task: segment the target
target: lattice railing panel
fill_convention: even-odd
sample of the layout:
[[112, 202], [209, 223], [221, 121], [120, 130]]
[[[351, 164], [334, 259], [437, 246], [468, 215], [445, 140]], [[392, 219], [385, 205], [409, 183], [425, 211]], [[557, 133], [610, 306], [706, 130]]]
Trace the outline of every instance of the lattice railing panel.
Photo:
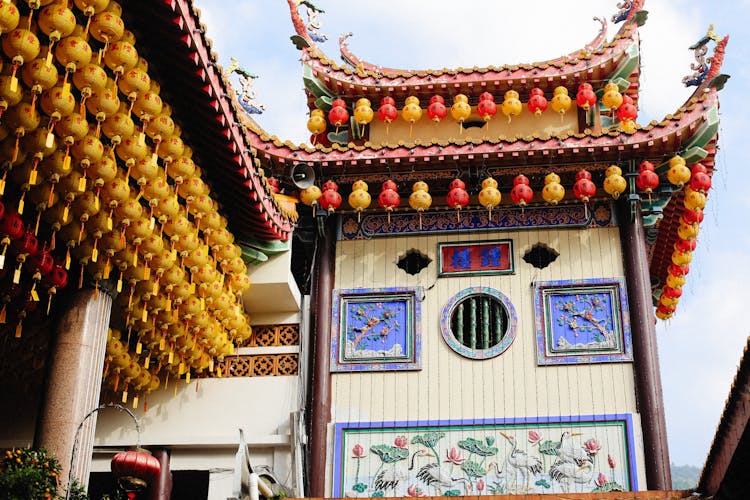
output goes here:
[[299, 324], [284, 324], [282, 325], [253, 325], [253, 334], [244, 344], [238, 344], [238, 347], [259, 347], [282, 346], [295, 346], [300, 344]]
[[218, 377], [219, 370], [223, 377], [249, 377], [272, 376], [294, 376], [298, 375], [299, 357], [295, 352], [290, 354], [235, 355], [226, 357], [216, 365], [218, 369], [208, 375], [213, 378]]

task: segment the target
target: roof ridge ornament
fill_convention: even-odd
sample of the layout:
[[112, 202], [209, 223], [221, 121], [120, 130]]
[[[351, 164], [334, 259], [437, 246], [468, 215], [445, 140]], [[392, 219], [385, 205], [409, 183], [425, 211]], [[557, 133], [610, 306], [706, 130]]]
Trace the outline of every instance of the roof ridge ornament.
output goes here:
[[264, 104], [258, 104], [256, 101], [256, 93], [253, 87], [254, 82], [259, 76], [251, 73], [244, 69], [234, 57], [230, 57], [231, 65], [223, 71], [223, 77], [230, 87], [233, 87], [230, 78], [233, 73], [239, 75], [239, 86], [240, 84], [239, 96], [234, 95], [242, 109], [248, 114], [261, 114], [266, 108]]
[[[624, 0], [616, 4], [618, 9], [620, 9], [616, 14], [612, 16], [612, 22], [616, 24], [625, 21], [629, 21], [638, 15], [638, 13], [642, 11], [645, 0]], [[640, 19], [636, 18], [640, 27], [645, 21], [645, 16], [640, 16]]]
[[[320, 31], [322, 24], [319, 19], [319, 14], [326, 12], [319, 8], [309, 0], [287, 0], [290, 9], [290, 13], [296, 34], [290, 38], [298, 50], [301, 50], [317, 43], [323, 43], [328, 40], [328, 36]], [[307, 22], [305, 22], [299, 12], [299, 5], [304, 5], [306, 9]]]
[[[714, 25], [710, 24], [706, 34], [693, 45], [688, 48], [694, 51], [696, 61], [690, 64], [690, 69], [694, 71], [691, 75], [685, 76], [682, 80], [685, 86], [699, 86], [707, 81], [712, 86], [720, 90], [730, 75], [720, 75], [719, 72], [723, 62], [725, 50], [729, 37], [725, 36], [723, 39], [714, 32]], [[712, 57], [706, 57], [708, 50], [708, 44], [712, 41], [715, 43], [714, 52]]]

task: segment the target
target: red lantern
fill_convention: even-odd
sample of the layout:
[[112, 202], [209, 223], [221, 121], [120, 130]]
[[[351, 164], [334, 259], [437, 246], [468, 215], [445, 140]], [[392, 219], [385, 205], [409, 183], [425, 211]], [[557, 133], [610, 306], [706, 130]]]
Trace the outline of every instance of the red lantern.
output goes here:
[[653, 163], [644, 160], [639, 167], [639, 173], [636, 179], [636, 185], [638, 189], [645, 192], [650, 195], [652, 191], [658, 187], [659, 183], [659, 176], [655, 173]]
[[530, 92], [530, 96], [529, 100], [527, 104], [528, 109], [537, 116], [539, 116], [547, 109], [548, 103], [547, 99], [545, 98], [544, 93], [540, 88], [533, 88]]
[[427, 109], [427, 114], [428, 118], [436, 123], [436, 124], [446, 117], [447, 113], [447, 109], [444, 103], [443, 97], [439, 95], [435, 95], [430, 98], [430, 103]]
[[460, 210], [469, 204], [469, 196], [465, 188], [465, 183], [459, 179], [456, 179], [451, 182], [448, 193], [446, 196], [446, 201], [449, 206], [457, 210], [457, 220], [460, 221]]
[[657, 307], [657, 312], [658, 312], [666, 316], [671, 316], [675, 311], [675, 306], [666, 306], [660, 303]]
[[596, 104], [596, 95], [593, 90], [590, 84], [586, 83], [579, 84], [579, 89], [576, 98], [576, 102], [577, 106], [587, 111]]
[[45, 283], [47, 287], [48, 300], [47, 309], [47, 314], [49, 314], [52, 298], [57, 292], [59, 290], [66, 287], [68, 283], [68, 275], [63, 265], [58, 264], [54, 266], [50, 272], [45, 277]]
[[31, 269], [34, 274], [39, 273], [40, 277], [45, 276], [52, 271], [54, 264], [54, 260], [51, 254], [46, 250], [44, 250], [32, 256], [31, 263]]
[[381, 191], [378, 198], [378, 202], [379, 206], [387, 211], [387, 215], [388, 223], [390, 223], [390, 215], [392, 211], [400, 205], [400, 197], [397, 191], [397, 185], [392, 180], [388, 180], [383, 183]]
[[378, 119], [386, 124], [386, 134], [388, 134], [388, 125], [394, 120], [398, 117], [398, 111], [395, 106], [395, 102], [393, 98], [389, 97], [383, 97], [381, 100], [381, 105], [378, 109], [377, 114]]
[[314, 134], [310, 136], [310, 140], [311, 144], [318, 145], [318, 144], [324, 147], [330, 147], [331, 143], [328, 138], [326, 131], [318, 134]]
[[328, 115], [328, 119], [331, 124], [337, 128], [343, 125], [348, 123], [349, 117], [348, 112], [346, 108], [346, 104], [342, 99], [337, 99], [333, 101], [332, 107], [329, 111]]
[[693, 211], [695, 210], [684, 209], [682, 213], [681, 218], [684, 223], [689, 225], [696, 224], [700, 224], [704, 218], [704, 214], [702, 210]]
[[627, 95], [623, 95], [623, 100], [621, 105], [617, 110], [617, 117], [621, 122], [625, 122], [629, 120], [634, 120], [637, 116], [637, 109], [633, 102], [633, 99]]
[[342, 198], [338, 191], [338, 186], [334, 181], [330, 180], [323, 184], [322, 189], [322, 194], [319, 200], [320, 206], [331, 214], [335, 212], [335, 210], [339, 208], [342, 202]]
[[510, 195], [513, 202], [523, 208], [527, 204], [533, 199], [533, 191], [529, 185], [530, 181], [526, 176], [519, 174], [513, 179], [514, 186], [511, 191]]
[[673, 263], [668, 265], [668, 273], [674, 276], [686, 276], [689, 272], [689, 266], [690, 265], [686, 264], [679, 266]]
[[680, 298], [682, 294], [682, 290], [679, 288], [675, 288], [668, 286], [664, 286], [662, 293], [662, 296], [665, 297], [674, 299], [676, 298]]
[[136, 449], [118, 453], [111, 459], [111, 469], [112, 473], [121, 485], [128, 491], [139, 491], [144, 489], [159, 476], [160, 472], [161, 466], [158, 460], [146, 450], [142, 449]]
[[711, 177], [706, 173], [699, 171], [694, 171], [691, 177], [690, 182], [690, 188], [694, 190], [704, 194], [710, 189], [712, 184]]
[[694, 239], [684, 239], [680, 238], [674, 245], [675, 249], [681, 252], [691, 252], [695, 250], [697, 246], [697, 241]]
[[576, 181], [573, 188], [574, 196], [586, 204], [595, 194], [596, 192], [596, 186], [591, 180], [591, 175], [587, 170], [583, 169], [576, 174]]
[[2, 236], [0, 243], [2, 246], [2, 252], [0, 255], [0, 269], [3, 269], [4, 265], [5, 257], [8, 246], [14, 241], [22, 237], [25, 230], [24, 224], [19, 214], [15, 212], [4, 213], [3, 217], [0, 221], [0, 236]]
[[479, 100], [477, 107], [477, 113], [483, 118], [485, 122], [489, 122], [497, 113], [497, 106], [494, 101], [494, 97], [489, 92], [485, 92], [480, 95]]
[[704, 173], [708, 173], [707, 169], [704, 165], [700, 163], [697, 163], [692, 166], [691, 170], [691, 174], [695, 175], [694, 174], [699, 172]]

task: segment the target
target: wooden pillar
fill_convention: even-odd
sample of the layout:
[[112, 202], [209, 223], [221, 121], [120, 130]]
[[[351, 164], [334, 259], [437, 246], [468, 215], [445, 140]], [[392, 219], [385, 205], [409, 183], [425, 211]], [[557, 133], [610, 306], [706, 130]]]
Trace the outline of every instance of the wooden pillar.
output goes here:
[[641, 420], [646, 467], [647, 489], [652, 490], [671, 491], [671, 476], [665, 418], [655, 328], [655, 319], [651, 297], [651, 290], [644, 228], [643, 224], [640, 199], [635, 198], [621, 202], [619, 217], [631, 322], [634, 358], [634, 371], [636, 390], [636, 400]]
[[[84, 289], [76, 293], [70, 301], [68, 310], [63, 314], [57, 326], [56, 336], [49, 361], [45, 397], [35, 439], [35, 446], [46, 448], [60, 461], [62, 488], [67, 488], [69, 474], [83, 486], [87, 485], [92, 455], [96, 413], [89, 417], [81, 427], [76, 441], [76, 436], [79, 426], [87, 415], [98, 406], [106, 347], [107, 333], [111, 314], [112, 298], [105, 292], [92, 289]], [[75, 447], [75, 460], [70, 465]]]
[[338, 217], [327, 217], [324, 234], [318, 235], [315, 281], [314, 291], [315, 295], [315, 312], [313, 346], [314, 358], [311, 386], [312, 390], [309, 452], [310, 460], [310, 487], [309, 496], [320, 498], [325, 497], [327, 444], [327, 430], [331, 415], [330, 341], [332, 310], [332, 292], [334, 287], [336, 232]]
[[146, 495], [148, 500], [168, 500], [171, 498], [172, 486], [172, 474], [170, 468], [170, 456], [168, 450], [162, 448], [160, 449], [150, 449], [151, 454], [158, 459], [160, 464], [160, 473], [156, 480], [149, 485]]

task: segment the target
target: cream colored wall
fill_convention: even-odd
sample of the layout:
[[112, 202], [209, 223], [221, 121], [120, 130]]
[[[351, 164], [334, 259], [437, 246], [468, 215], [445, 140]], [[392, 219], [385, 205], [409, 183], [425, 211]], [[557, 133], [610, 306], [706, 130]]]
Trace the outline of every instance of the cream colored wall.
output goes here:
[[[496, 139], [502, 136], [509, 137], [524, 137], [536, 134], [541, 135], [555, 135], [578, 132], [578, 113], [574, 103], [562, 118], [550, 108], [538, 117], [528, 110], [525, 103], [519, 116], [513, 117], [510, 123], [501, 111], [502, 96], [496, 96], [498, 111], [495, 116], [486, 127], [465, 129], [462, 134], [458, 122], [452, 118], [449, 111], [445, 119], [436, 124], [427, 117], [426, 110], [430, 102], [424, 99], [420, 104], [423, 110], [422, 118], [413, 125], [410, 138], [410, 124], [401, 117], [399, 107], [399, 117], [387, 126], [376, 118], [370, 123], [369, 139], [373, 144], [394, 143], [399, 140], [414, 141], [468, 140]], [[465, 121], [484, 121], [476, 112], [476, 107], [472, 107], [472, 115]], [[446, 102], [446, 106], [449, 110], [453, 102]], [[373, 109], [377, 110], [379, 103], [373, 103]]]
[[[337, 373], [332, 375], [332, 422], [414, 421], [627, 413], [636, 414], [632, 363], [614, 363], [537, 367], [532, 281], [617, 277], [624, 276], [618, 228], [599, 228], [585, 230], [563, 229], [473, 233], [389, 238], [337, 242], [336, 288], [423, 286], [426, 292], [422, 306], [422, 370], [413, 372]], [[516, 310], [518, 320], [516, 339], [507, 351], [494, 359], [482, 361], [465, 359], [450, 349], [442, 338], [439, 321], [443, 305], [457, 292], [471, 286], [490, 286], [508, 296]], [[437, 242], [490, 240], [488, 239], [513, 239], [515, 274], [511, 275], [437, 278]], [[522, 260], [523, 254], [538, 242], [549, 245], [560, 253], [559, 257], [545, 269], [536, 269]], [[413, 247], [433, 259], [428, 267], [414, 277], [395, 266], [399, 257]], [[640, 430], [636, 419], [636, 442], [640, 443]], [[642, 463], [642, 453], [638, 444], [638, 462]]]
[[[252, 453], [251, 460], [254, 465], [270, 465], [282, 480], [292, 478], [290, 426], [290, 413], [298, 408], [298, 377], [246, 377], [215, 379], [203, 379], [198, 383], [194, 380], [186, 387], [183, 382], [175, 397], [172, 388], [157, 391], [149, 397], [149, 409], [144, 412], [142, 407], [134, 411], [141, 424], [141, 445], [169, 448], [172, 455], [171, 470], [211, 470], [209, 500], [225, 500], [231, 491], [231, 471], [239, 440], [238, 429], [242, 428]], [[102, 450], [134, 446], [137, 437], [132, 420], [126, 415], [113, 409], [101, 411], [97, 423], [93, 471], [108, 471], [111, 454], [102, 454]], [[288, 485], [293, 486], [293, 478]]]

